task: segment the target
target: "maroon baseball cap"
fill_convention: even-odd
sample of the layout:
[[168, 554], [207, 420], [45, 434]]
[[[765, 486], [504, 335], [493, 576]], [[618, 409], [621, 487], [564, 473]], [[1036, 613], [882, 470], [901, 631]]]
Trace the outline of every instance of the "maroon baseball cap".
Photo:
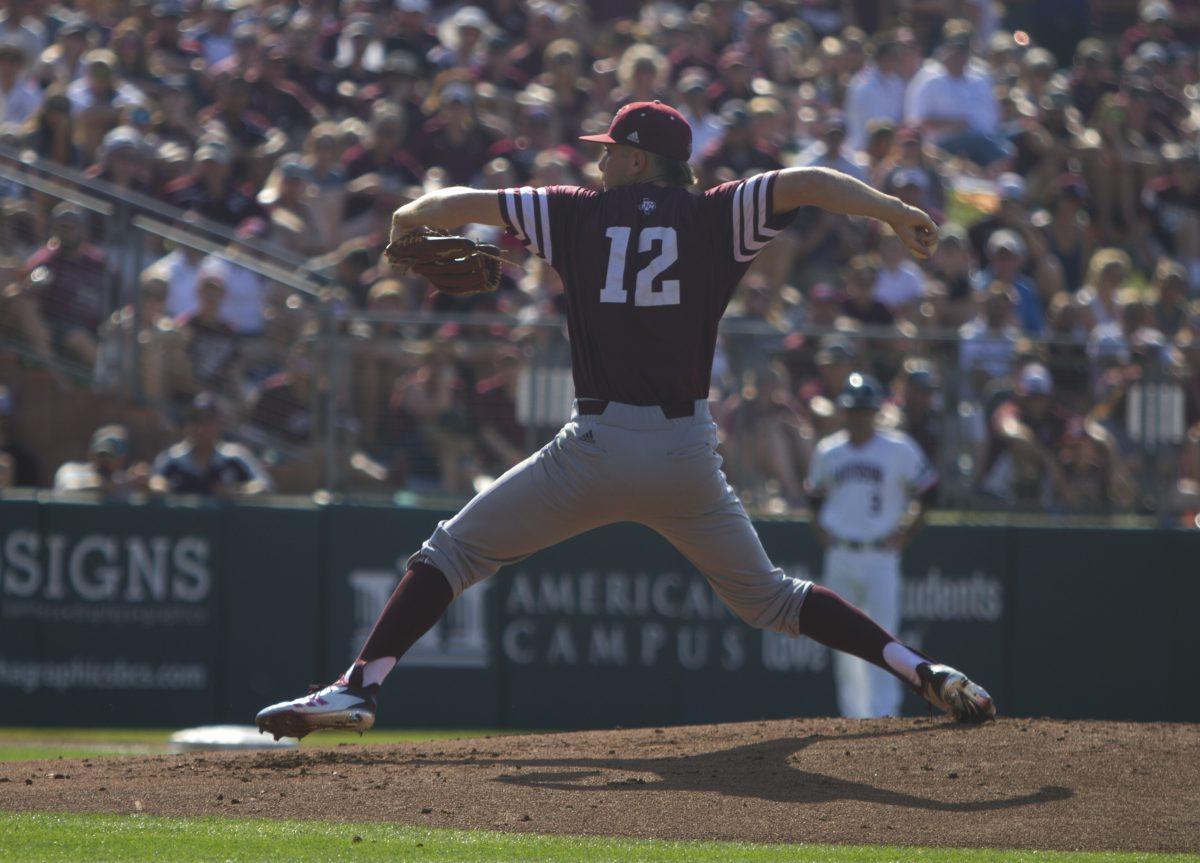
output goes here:
[[692, 131], [689, 124], [679, 111], [658, 101], [630, 103], [617, 111], [606, 134], [581, 136], [580, 140], [610, 144], [627, 144], [669, 159], [686, 162], [690, 158], [692, 142]]

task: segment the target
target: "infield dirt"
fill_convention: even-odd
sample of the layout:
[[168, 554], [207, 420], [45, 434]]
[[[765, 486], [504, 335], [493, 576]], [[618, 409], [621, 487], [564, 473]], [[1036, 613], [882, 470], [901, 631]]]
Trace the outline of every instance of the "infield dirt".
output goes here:
[[207, 753], [0, 764], [0, 810], [101, 812], [394, 822], [429, 826], [678, 839], [1183, 852], [1200, 850], [1200, 725], [1006, 719], [981, 727], [963, 727], [942, 720], [904, 719], [866, 721], [807, 719], [703, 726], [602, 731], [273, 752]]

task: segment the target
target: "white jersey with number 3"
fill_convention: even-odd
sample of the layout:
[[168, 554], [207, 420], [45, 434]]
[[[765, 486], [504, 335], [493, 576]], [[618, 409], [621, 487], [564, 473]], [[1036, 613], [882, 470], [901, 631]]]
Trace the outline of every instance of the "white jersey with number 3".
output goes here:
[[931, 488], [937, 482], [937, 474], [917, 444], [905, 434], [889, 430], [877, 430], [874, 436], [862, 446], [854, 446], [845, 431], [830, 435], [819, 443], [812, 459], [807, 484], [811, 494], [825, 498], [819, 514], [820, 525], [836, 538], [870, 543], [885, 538], [897, 528], [904, 516], [910, 500]]

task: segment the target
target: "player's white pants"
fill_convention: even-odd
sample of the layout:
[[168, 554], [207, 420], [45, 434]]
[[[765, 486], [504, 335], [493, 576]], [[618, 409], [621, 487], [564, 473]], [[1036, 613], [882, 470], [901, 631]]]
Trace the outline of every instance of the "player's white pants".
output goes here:
[[472, 585], [546, 547], [593, 528], [620, 521], [635, 521], [650, 527], [669, 541], [704, 575], [720, 598], [742, 619], [755, 627], [797, 635], [799, 609], [812, 583], [792, 578], [771, 563], [742, 505], [722, 474], [715, 427], [705, 401], [697, 401], [693, 416], [668, 420], [659, 408], [610, 403], [601, 416], [574, 416], [549, 444], [507, 472], [448, 521], [441, 522], [413, 559], [423, 559], [444, 573], [456, 597]]
[[[826, 552], [824, 585], [864, 611], [882, 627], [895, 635], [900, 622], [901, 578], [899, 553], [887, 550], [853, 550], [834, 546]], [[864, 718], [899, 715], [903, 696], [902, 682], [884, 669], [851, 655], [835, 651], [832, 657], [839, 708], [845, 717]]]

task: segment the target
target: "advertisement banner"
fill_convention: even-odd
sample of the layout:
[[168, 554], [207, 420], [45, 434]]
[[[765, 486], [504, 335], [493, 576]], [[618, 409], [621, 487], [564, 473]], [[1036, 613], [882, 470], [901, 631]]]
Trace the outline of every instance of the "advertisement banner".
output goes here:
[[9, 706], [4, 719], [18, 725], [39, 723], [117, 725], [210, 721], [215, 711], [214, 689], [222, 619], [215, 574], [218, 568], [215, 511], [189, 509], [185, 519], [174, 508], [55, 503], [39, 505], [36, 525], [24, 507], [5, 504], [0, 530], [3, 576], [0, 588], [4, 636], [0, 643], [0, 695]]

